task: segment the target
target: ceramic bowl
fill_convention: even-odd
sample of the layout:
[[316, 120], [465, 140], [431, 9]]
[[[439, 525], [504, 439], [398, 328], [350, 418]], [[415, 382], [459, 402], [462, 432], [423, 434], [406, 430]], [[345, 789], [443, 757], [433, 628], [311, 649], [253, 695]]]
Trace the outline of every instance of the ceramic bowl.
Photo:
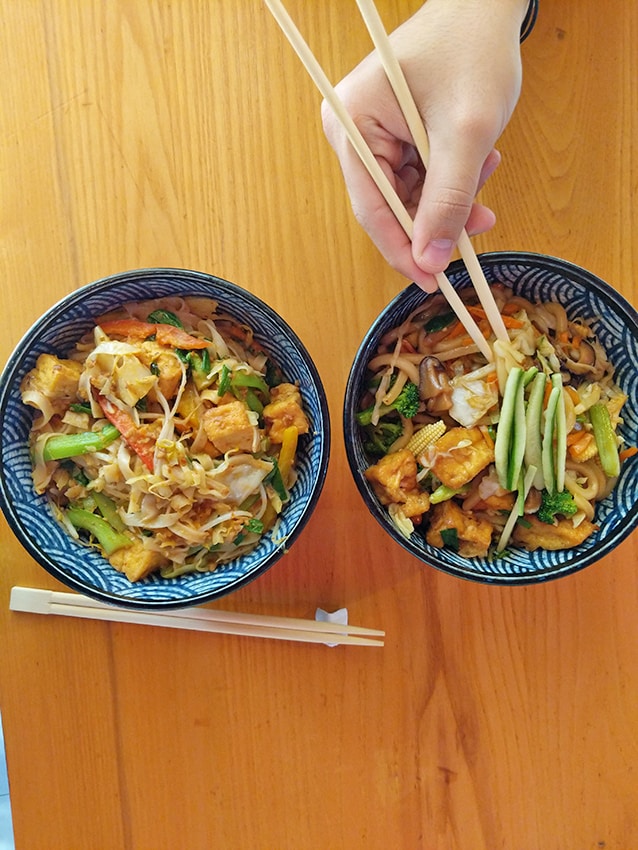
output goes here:
[[[288, 324], [259, 298], [235, 284], [201, 272], [177, 269], [158, 268], [130, 271], [110, 276], [78, 289], [50, 308], [21, 339], [0, 376], [0, 417], [2, 422], [0, 450], [0, 506], [22, 546], [44, 569], [72, 589], [106, 602], [132, 608], [166, 609], [204, 603], [238, 589], [267, 571], [292, 545], [307, 522], [319, 498], [327, 468], [330, 448], [330, 426], [326, 399], [320, 376], [306, 348]], [[299, 440], [298, 477], [282, 515], [276, 540], [265, 534], [255, 550], [210, 572], [189, 574], [170, 580], [154, 575], [132, 584], [97, 552], [73, 541], [52, 516], [45, 497], [36, 497], [32, 485], [28, 438], [34, 411], [21, 403], [20, 382], [43, 351], [64, 356], [93, 325], [93, 319], [127, 302], [176, 295], [204, 296], [217, 300], [221, 308], [253, 329], [256, 338], [277, 363], [288, 381], [298, 382], [312, 429]]]
[[[638, 522], [638, 456], [623, 463], [620, 479], [612, 494], [597, 505], [596, 520], [599, 530], [577, 548], [558, 551], [526, 551], [513, 548], [501, 558], [463, 558], [451, 550], [431, 547], [416, 530], [407, 539], [395, 527], [364, 476], [364, 471], [369, 464], [363, 449], [360, 429], [355, 420], [366, 372], [366, 366], [383, 334], [400, 323], [428, 297], [413, 283], [404, 290], [382, 311], [365, 336], [356, 354], [347, 382], [343, 418], [347, 457], [355, 482], [370, 512], [394, 541], [423, 563], [458, 577], [485, 583], [512, 585], [539, 582], [571, 574], [607, 555], [634, 530]], [[505, 284], [532, 301], [557, 301], [565, 307], [569, 316], [591, 319], [594, 331], [616, 369], [616, 380], [628, 397], [622, 413], [624, 421], [620, 431], [629, 447], [638, 443], [638, 315], [635, 309], [606, 282], [572, 263], [550, 256], [528, 253], [503, 252], [482, 254], [480, 260], [488, 282]], [[455, 260], [446, 272], [454, 287], [460, 289], [471, 284], [464, 263]]]

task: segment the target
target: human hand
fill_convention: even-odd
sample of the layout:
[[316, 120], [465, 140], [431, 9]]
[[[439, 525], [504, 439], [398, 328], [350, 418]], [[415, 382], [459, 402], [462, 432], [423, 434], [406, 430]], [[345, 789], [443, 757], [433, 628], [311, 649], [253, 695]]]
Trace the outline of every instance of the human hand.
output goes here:
[[495, 222], [493, 211], [473, 201], [478, 191], [501, 161], [494, 145], [509, 120], [520, 93], [521, 73], [519, 30], [527, 3], [520, 0], [430, 0], [413, 16], [389, 36], [427, 130], [430, 152], [427, 173], [416, 151], [406, 123], [376, 52], [369, 55], [338, 85], [336, 90], [414, 221], [411, 243], [357, 156], [329, 106], [323, 103], [322, 114], [326, 136], [337, 153], [355, 216], [393, 268], [431, 291], [437, 287], [433, 275], [445, 269], [464, 226], [471, 235], [487, 231]]

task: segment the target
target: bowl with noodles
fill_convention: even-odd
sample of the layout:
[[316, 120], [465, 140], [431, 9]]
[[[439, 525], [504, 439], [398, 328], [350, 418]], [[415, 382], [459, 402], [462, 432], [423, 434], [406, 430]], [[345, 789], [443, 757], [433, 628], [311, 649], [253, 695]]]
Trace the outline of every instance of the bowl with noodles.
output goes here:
[[23, 337], [5, 367], [0, 382], [0, 415], [3, 423], [0, 447], [0, 506], [20, 543], [49, 573], [73, 589], [99, 600], [131, 608], [165, 609], [199, 604], [229, 593], [261, 575], [292, 547], [318, 502], [327, 468], [330, 446], [329, 414], [321, 379], [307, 349], [286, 321], [261, 299], [234, 283], [198, 271], [159, 268], [129, 271], [104, 278], [72, 292], [48, 310]]
[[611, 285], [568, 261], [538, 253], [503, 252], [482, 254], [479, 259], [505, 328], [497, 339], [461, 260], [452, 263], [446, 275], [488, 343], [487, 352], [471, 338], [441, 293], [427, 295], [412, 283], [379, 314], [357, 351], [347, 382], [343, 414], [347, 458], [357, 487], [372, 515], [396, 542], [421, 562], [455, 576], [483, 583], [514, 585], [545, 581], [571, 574], [606, 556], [634, 530], [638, 521], [638, 313]]

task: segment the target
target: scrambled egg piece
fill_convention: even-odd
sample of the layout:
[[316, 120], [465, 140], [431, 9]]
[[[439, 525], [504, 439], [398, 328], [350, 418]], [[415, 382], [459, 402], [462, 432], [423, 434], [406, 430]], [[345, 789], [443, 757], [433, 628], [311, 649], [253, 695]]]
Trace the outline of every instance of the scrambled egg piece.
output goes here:
[[259, 440], [258, 430], [244, 404], [237, 399], [221, 405], [207, 409], [203, 415], [203, 421], [204, 429], [208, 438], [221, 453], [233, 450], [252, 452], [256, 450]]
[[584, 519], [578, 526], [574, 526], [572, 519], [562, 518], [553, 524], [543, 522], [533, 515], [526, 515], [525, 519], [529, 527], [520, 523], [516, 525], [512, 537], [512, 541], [531, 551], [540, 548], [548, 550], [557, 550], [571, 548], [579, 545], [598, 529], [588, 520]]
[[441, 548], [445, 545], [441, 534], [442, 530], [455, 529], [458, 536], [458, 551], [461, 556], [466, 557], [487, 556], [491, 542], [493, 530], [492, 524], [484, 520], [478, 519], [471, 514], [462, 510], [455, 502], [449, 500], [436, 505], [432, 510], [426, 537], [427, 542], [434, 547]]
[[287, 427], [296, 426], [298, 434], [306, 434], [309, 429], [309, 422], [301, 406], [301, 396], [298, 387], [289, 383], [282, 383], [271, 390], [271, 402], [264, 407], [263, 416], [266, 423], [266, 429], [270, 440], [274, 443], [281, 443], [283, 439], [283, 434]]
[[[59, 414], [64, 413], [70, 404], [77, 399], [79, 379], [83, 368], [79, 362], [61, 359], [51, 354], [43, 353], [38, 357], [35, 367], [24, 378], [20, 389], [23, 395], [31, 392], [44, 394], [50, 401], [54, 411]], [[28, 398], [24, 400], [29, 403]]]
[[159, 553], [146, 549], [140, 540], [133, 541], [131, 545], [117, 550], [110, 555], [109, 561], [114, 568], [124, 573], [131, 582], [139, 581], [162, 566], [168, 563], [166, 558]]
[[365, 474], [382, 504], [401, 504], [403, 515], [409, 518], [419, 516], [428, 511], [430, 506], [429, 495], [419, 490], [417, 482], [417, 463], [413, 454], [407, 448], [382, 457], [378, 463], [368, 468]]
[[457, 489], [468, 483], [494, 460], [494, 444], [479, 427], [469, 428], [458, 427], [450, 429], [429, 449], [429, 460], [432, 471], [441, 482], [452, 489]]

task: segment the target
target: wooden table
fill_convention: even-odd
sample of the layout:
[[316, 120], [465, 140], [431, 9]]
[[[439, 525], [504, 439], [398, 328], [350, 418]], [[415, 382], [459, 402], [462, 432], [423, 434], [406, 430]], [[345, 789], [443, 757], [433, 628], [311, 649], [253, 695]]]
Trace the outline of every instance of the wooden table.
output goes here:
[[[322, 134], [317, 91], [259, 0], [0, 0], [1, 145], [0, 164], [3, 361], [33, 320], [66, 292], [109, 273], [145, 266], [178, 266], [208, 271], [238, 283], [268, 301], [293, 325], [315, 358], [329, 396], [334, 435], [330, 469], [319, 505], [302, 537], [276, 567], [217, 607], [312, 618], [316, 607], [349, 609], [350, 621], [387, 630], [385, 648], [334, 648], [9, 613], [9, 587], [20, 584], [61, 589], [20, 547], [3, 521], [1, 532], [1, 699], [17, 850], [359, 850], [635, 850], [638, 846], [638, 660], [636, 536], [582, 573], [541, 586], [510, 589], [474, 585], [423, 566], [386, 538], [364, 507], [348, 470], [341, 433], [341, 403], [349, 365], [368, 324], [406, 282], [386, 266], [351, 214], [337, 162]], [[524, 47], [525, 91], [501, 143], [503, 163], [483, 194], [500, 216], [495, 230], [475, 242], [480, 250], [521, 249], [551, 253], [579, 263], [612, 283], [636, 304], [638, 257], [638, 8], [634, 0], [542, 0], [538, 26]], [[335, 81], [370, 50], [354, 1], [286, 4]], [[391, 29], [418, 7], [417, 0], [383, 0], [379, 8]]]

